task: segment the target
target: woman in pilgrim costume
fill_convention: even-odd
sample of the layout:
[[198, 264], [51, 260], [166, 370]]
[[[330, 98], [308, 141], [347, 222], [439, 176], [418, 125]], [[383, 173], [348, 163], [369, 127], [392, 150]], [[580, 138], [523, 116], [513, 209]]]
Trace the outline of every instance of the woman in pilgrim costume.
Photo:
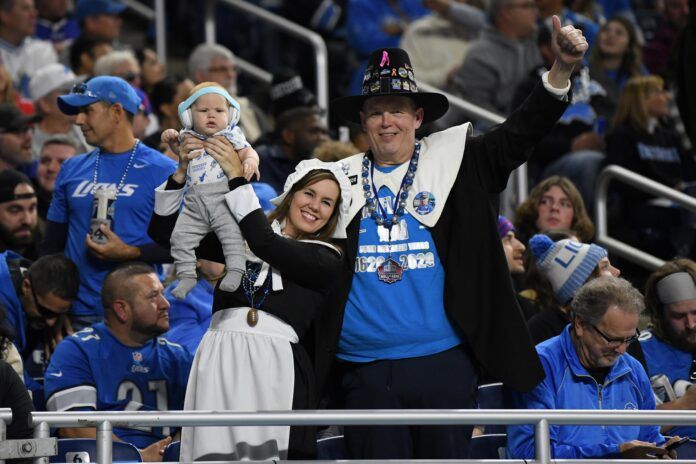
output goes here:
[[[232, 214], [237, 221], [248, 246], [247, 267], [241, 286], [234, 293], [215, 289], [211, 324], [197, 351], [188, 384], [185, 402], [185, 410], [235, 410], [242, 411], [308, 409], [316, 408], [315, 380], [309, 356], [300, 343], [309, 330], [341, 267], [342, 252], [330, 243], [333, 238], [345, 238], [345, 220], [350, 202], [350, 183], [339, 164], [323, 162], [315, 159], [302, 161], [286, 181], [284, 192], [272, 201], [278, 207], [266, 218], [253, 189], [243, 177], [239, 160], [230, 145], [221, 139], [204, 141], [206, 151], [216, 158], [229, 178], [230, 191], [225, 198]], [[315, 427], [266, 426], [262, 427], [189, 427], [182, 430], [181, 460], [256, 460], [312, 458], [315, 452]], [[177, 216], [183, 193], [185, 166], [156, 190], [155, 211], [150, 224], [150, 235], [159, 243], [167, 243]], [[209, 235], [201, 243], [196, 254], [201, 258], [224, 263], [222, 250], [214, 235]], [[185, 142], [181, 150], [193, 149]]]

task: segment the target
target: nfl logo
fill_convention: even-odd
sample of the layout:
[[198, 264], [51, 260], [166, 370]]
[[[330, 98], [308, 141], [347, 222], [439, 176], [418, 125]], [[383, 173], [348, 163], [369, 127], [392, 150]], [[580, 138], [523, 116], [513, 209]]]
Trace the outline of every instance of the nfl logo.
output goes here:
[[138, 363], [142, 362], [143, 358], [141, 353], [136, 351], [132, 353], [133, 358], [134, 362]]

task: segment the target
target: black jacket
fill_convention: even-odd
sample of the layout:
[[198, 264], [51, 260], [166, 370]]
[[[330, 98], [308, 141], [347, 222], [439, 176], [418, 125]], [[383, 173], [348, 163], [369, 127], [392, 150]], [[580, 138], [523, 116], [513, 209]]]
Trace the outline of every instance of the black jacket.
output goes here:
[[[462, 164], [440, 219], [430, 231], [445, 271], [445, 285], [444, 306], [452, 319], [463, 332], [484, 374], [499, 379], [512, 388], [522, 391], [530, 391], [545, 375], [532, 343], [514, 291], [497, 230], [497, 211], [490, 201], [492, 197], [504, 189], [511, 171], [524, 162], [529, 148], [551, 130], [568, 105], [548, 93], [540, 83], [518, 110], [511, 115], [505, 123], [482, 136], [467, 140]], [[326, 386], [337, 350], [346, 302], [352, 281], [357, 248], [360, 213], [349, 224], [343, 271], [320, 319], [316, 354], [316, 372], [320, 387]]]

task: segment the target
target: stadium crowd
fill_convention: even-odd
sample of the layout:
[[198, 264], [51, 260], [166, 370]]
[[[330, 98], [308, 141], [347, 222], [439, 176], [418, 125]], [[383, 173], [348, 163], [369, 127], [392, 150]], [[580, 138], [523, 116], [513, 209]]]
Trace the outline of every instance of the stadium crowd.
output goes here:
[[[203, 20], [194, 1], [167, 1], [171, 60], [155, 54], [153, 32], [119, 0], [0, 0], [0, 407], [11, 407], [15, 415], [7, 438], [32, 437], [24, 417], [32, 410], [72, 411], [367, 409], [477, 409], [479, 385], [502, 382], [504, 408], [696, 410], [696, 218], [668, 201], [614, 182], [607, 198], [611, 235], [666, 262], [651, 273], [593, 243], [596, 178], [604, 165], [618, 165], [688, 195], [696, 195], [696, 0], [322, 0], [251, 1], [321, 34], [328, 44], [330, 107], [322, 109], [307, 82], [315, 81], [308, 49], [255, 21], [217, 7], [218, 44], [203, 43]], [[318, 437], [342, 435], [343, 456], [353, 459], [466, 459], [486, 427], [424, 426], [114, 428], [114, 439], [135, 445], [145, 462], [160, 461], [169, 444], [180, 440], [181, 460], [316, 459]], [[696, 438], [696, 426], [598, 426], [551, 426], [551, 450], [553, 458], [675, 459], [682, 437]], [[513, 170], [527, 161], [531, 190], [512, 215], [500, 215], [500, 197]], [[418, 89], [424, 82], [507, 118], [501, 125], [471, 119], [441, 94]], [[505, 456], [526, 459], [534, 457], [534, 426], [508, 426]], [[237, 55], [272, 73], [272, 82], [260, 84], [238, 69]], [[95, 438], [95, 428], [62, 428], [52, 431], [59, 438]]]

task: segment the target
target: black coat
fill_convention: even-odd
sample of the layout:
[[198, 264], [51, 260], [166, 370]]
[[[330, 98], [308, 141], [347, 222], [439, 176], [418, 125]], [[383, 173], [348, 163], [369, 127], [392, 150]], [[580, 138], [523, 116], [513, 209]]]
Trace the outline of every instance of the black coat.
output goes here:
[[[525, 156], [539, 139], [550, 131], [567, 106], [538, 85], [527, 100], [500, 126], [482, 136], [468, 139], [458, 175], [439, 220], [431, 230], [434, 242], [445, 270], [445, 287], [444, 304], [447, 312], [464, 334], [473, 351], [476, 361], [486, 375], [499, 379], [515, 390], [529, 391], [544, 378], [544, 372], [533, 346], [517, 301], [497, 230], [497, 209], [490, 199], [505, 188], [510, 172], [526, 160]], [[317, 377], [321, 388], [326, 386], [337, 350], [346, 302], [352, 281], [357, 249], [360, 213], [349, 224], [343, 271], [320, 319], [315, 357]]]

